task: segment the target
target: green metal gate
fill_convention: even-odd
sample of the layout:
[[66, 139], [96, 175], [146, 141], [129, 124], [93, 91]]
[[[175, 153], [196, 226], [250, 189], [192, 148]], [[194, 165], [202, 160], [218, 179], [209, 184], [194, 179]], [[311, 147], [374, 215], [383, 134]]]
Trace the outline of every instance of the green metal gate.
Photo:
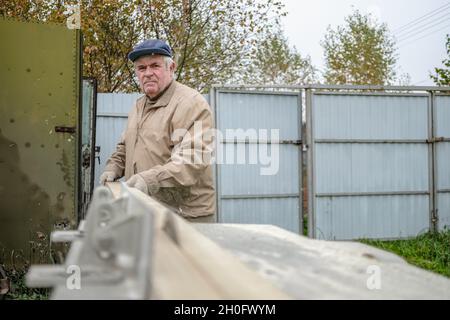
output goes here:
[[70, 30], [63, 25], [22, 22], [0, 18], [0, 37], [1, 41], [0, 60], [0, 239], [0, 262], [13, 266], [48, 261], [48, 234], [54, 228], [63, 228], [76, 225], [78, 208], [77, 204], [78, 194], [77, 175], [79, 163], [77, 150], [79, 143], [78, 133], [81, 61], [80, 52], [80, 30]]

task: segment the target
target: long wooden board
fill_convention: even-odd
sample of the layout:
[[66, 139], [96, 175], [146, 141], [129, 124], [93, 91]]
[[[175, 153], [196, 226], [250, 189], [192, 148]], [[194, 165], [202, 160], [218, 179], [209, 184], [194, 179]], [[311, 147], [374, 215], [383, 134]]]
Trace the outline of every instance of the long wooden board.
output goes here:
[[[152, 271], [152, 295], [148, 298], [159, 299], [241, 299], [245, 300], [264, 299], [290, 299], [290, 296], [278, 289], [269, 281], [260, 276], [243, 263], [239, 259], [193, 228], [191, 224], [152, 198], [131, 187], [129, 190], [138, 200], [143, 202], [153, 209], [155, 229], [154, 237], [153, 258], [154, 263]], [[116, 182], [106, 184], [116, 198], [121, 196], [120, 184]]]
[[421, 269], [409, 264], [403, 259], [392, 253], [357, 242], [329, 241], [312, 239], [292, 233], [283, 229], [270, 225], [226, 224], [211, 224], [207, 225], [197, 224], [194, 228], [231, 252], [242, 261], [263, 277], [273, 282], [285, 292], [295, 299], [450, 299], [450, 278]]

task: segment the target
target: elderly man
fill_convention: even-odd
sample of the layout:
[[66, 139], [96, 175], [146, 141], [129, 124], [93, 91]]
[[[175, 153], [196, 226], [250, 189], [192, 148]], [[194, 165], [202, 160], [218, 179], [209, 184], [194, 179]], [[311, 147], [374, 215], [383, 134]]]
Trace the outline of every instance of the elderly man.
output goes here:
[[212, 127], [212, 115], [208, 104], [200, 93], [174, 80], [175, 63], [172, 59], [172, 50], [163, 40], [151, 39], [138, 44], [128, 56], [133, 63], [140, 86], [145, 95], [139, 98], [129, 113], [127, 126], [115, 151], [107, 162], [104, 173], [100, 177], [100, 184], [118, 179], [125, 175], [128, 185], [143, 191], [173, 208], [183, 217], [194, 222], [215, 222], [215, 194], [209, 157], [205, 159], [201, 156], [207, 154], [209, 132]]

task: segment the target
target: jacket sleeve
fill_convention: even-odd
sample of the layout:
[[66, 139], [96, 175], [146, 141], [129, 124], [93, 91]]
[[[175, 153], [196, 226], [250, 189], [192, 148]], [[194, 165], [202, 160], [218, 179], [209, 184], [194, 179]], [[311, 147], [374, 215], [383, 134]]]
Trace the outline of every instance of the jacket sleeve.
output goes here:
[[184, 186], [188, 187], [196, 184], [198, 180], [205, 172], [211, 164], [212, 149], [212, 131], [213, 123], [211, 111], [206, 101], [199, 93], [188, 102], [180, 102], [176, 110], [172, 119], [172, 142], [174, 145], [171, 158], [163, 165], [159, 165], [140, 173], [148, 185], [157, 185], [160, 187], [177, 187]]

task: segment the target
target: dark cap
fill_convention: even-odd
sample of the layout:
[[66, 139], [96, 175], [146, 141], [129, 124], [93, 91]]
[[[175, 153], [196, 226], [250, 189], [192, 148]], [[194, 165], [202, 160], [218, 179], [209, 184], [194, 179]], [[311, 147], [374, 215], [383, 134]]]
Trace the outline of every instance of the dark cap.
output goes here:
[[133, 62], [142, 56], [147, 55], [161, 55], [165, 56], [172, 57], [172, 52], [170, 46], [165, 42], [161, 40], [157, 39], [148, 39], [140, 43], [128, 54], [128, 58]]

